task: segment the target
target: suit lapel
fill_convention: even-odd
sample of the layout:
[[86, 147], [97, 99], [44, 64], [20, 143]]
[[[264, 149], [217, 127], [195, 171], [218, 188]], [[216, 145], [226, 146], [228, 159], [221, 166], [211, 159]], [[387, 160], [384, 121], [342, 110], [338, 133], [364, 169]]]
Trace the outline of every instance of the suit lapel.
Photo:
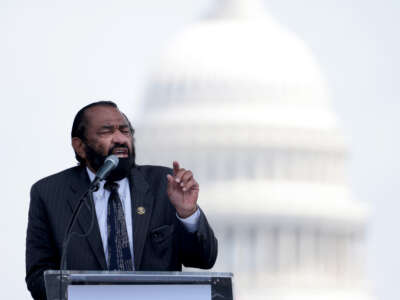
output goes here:
[[135, 270], [139, 270], [140, 268], [143, 252], [144, 247], [148, 231], [149, 223], [151, 218], [153, 203], [154, 200], [149, 188], [149, 186], [142, 173], [135, 167], [132, 170], [130, 178], [130, 189], [132, 201], [132, 214], [134, 254]]
[[[86, 238], [96, 258], [104, 271], [107, 269], [103, 246], [101, 241], [101, 237], [98, 223], [96, 214], [94, 211], [94, 225], [92, 230]], [[75, 193], [74, 197], [70, 197], [68, 200], [72, 210], [76, 207], [81, 196], [85, 193], [89, 186], [90, 181], [85, 168], [80, 168], [80, 172], [79, 176], [75, 178], [71, 185], [71, 190]], [[91, 208], [89, 205], [87, 198], [82, 207], [79, 215], [77, 219], [78, 223], [82, 230], [82, 232], [87, 232], [90, 226], [91, 220]]]

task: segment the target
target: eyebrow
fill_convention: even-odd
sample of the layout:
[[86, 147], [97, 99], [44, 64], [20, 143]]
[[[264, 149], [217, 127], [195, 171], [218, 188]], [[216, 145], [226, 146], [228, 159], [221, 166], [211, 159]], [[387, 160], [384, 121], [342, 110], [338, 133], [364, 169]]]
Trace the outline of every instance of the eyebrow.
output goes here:
[[[99, 130], [101, 130], [106, 129], [111, 130], [115, 128], [113, 125], [105, 125], [101, 126]], [[116, 127], [120, 129], [123, 128], [121, 129], [129, 128], [129, 125], [127, 124], [123, 124]]]

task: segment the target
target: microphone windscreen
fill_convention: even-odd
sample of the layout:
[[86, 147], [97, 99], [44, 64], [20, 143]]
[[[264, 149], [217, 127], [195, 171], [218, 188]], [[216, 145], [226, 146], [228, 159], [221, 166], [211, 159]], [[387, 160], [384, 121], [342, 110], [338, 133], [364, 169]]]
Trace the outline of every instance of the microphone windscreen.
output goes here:
[[119, 162], [119, 158], [115, 155], [111, 154], [113, 155], [109, 155], [105, 160], [105, 163], [109, 161], [114, 165], [115, 168], [117, 166]]

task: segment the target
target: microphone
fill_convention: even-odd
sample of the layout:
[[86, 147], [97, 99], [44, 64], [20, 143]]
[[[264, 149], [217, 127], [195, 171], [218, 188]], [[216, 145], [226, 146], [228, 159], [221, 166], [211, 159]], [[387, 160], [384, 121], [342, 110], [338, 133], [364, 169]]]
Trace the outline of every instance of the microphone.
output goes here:
[[96, 173], [94, 181], [91, 183], [91, 187], [93, 187], [97, 191], [98, 187], [99, 182], [107, 177], [111, 171], [117, 167], [119, 162], [119, 158], [115, 155], [109, 155], [105, 160], [103, 164]]
[[119, 158], [115, 155], [110, 155], [105, 159], [104, 163], [97, 172], [95, 177], [95, 181], [97, 179], [100, 181], [104, 179], [108, 176], [111, 171], [117, 167], [119, 162]]

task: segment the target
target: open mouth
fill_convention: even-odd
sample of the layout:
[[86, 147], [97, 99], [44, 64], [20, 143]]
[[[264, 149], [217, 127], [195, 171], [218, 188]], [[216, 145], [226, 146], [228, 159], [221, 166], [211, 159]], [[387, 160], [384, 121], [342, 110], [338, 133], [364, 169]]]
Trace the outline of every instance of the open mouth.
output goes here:
[[128, 157], [129, 153], [128, 149], [124, 147], [118, 147], [114, 149], [113, 148], [112, 154], [116, 155], [118, 157], [125, 158], [123, 157]]

